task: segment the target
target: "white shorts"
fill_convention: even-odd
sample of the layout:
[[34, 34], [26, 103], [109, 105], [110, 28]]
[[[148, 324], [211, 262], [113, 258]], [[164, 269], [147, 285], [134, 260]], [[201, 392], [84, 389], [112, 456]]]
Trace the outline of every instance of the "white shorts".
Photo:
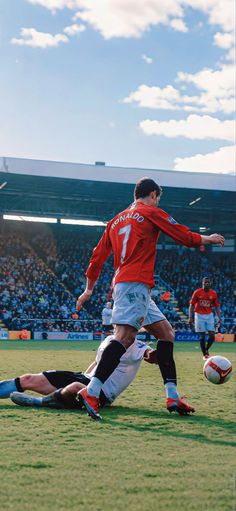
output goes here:
[[194, 317], [195, 331], [197, 332], [201, 332], [210, 331], [215, 332], [215, 322], [213, 313], [207, 314], [200, 314], [195, 312]]
[[150, 289], [147, 285], [141, 283], [131, 282], [123, 282], [115, 285], [113, 293], [114, 306], [113, 306], [111, 323], [116, 324], [127, 324], [139, 330], [141, 326], [146, 326], [166, 319], [163, 313], [159, 309], [155, 303], [151, 298]]

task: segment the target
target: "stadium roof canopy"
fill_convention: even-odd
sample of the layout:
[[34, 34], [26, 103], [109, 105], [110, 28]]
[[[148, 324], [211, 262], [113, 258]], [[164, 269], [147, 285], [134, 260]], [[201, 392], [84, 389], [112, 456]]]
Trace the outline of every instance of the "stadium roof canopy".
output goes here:
[[103, 165], [89, 165], [31, 160], [12, 158], [1, 158], [0, 163], [0, 212], [5, 213], [14, 213], [88, 219], [107, 221], [133, 201], [133, 188], [137, 180], [144, 176], [152, 178], [161, 185], [164, 191], [161, 201], [161, 207], [166, 210], [177, 219], [195, 229], [201, 226], [227, 233], [233, 234], [235, 227], [235, 178], [231, 175], [183, 172], [129, 168], [112, 167]]

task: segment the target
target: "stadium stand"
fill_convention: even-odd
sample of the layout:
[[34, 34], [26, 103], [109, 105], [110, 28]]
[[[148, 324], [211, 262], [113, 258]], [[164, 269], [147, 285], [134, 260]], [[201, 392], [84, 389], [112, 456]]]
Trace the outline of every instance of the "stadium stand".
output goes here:
[[[84, 288], [85, 280], [84, 276], [90, 254], [100, 235], [92, 236], [74, 232], [61, 227], [61, 230], [44, 234], [39, 230], [35, 236], [24, 223], [19, 230], [8, 234], [0, 233], [0, 260], [1, 264], [0, 283], [1, 318], [6, 327], [13, 330], [27, 329], [48, 331], [52, 330], [85, 332], [101, 330], [101, 311], [109, 295], [111, 281], [113, 273], [113, 262], [111, 257], [107, 263], [96, 286], [94, 294], [81, 312], [78, 320], [73, 320], [72, 316], [75, 311], [76, 298]], [[173, 307], [172, 301], [162, 299], [163, 294], [157, 293], [154, 298], [171, 323], [180, 329], [187, 328], [186, 316], [182, 322], [181, 313], [187, 314], [189, 300], [195, 287], [200, 287], [202, 275], [213, 276], [214, 286], [221, 300], [223, 330], [234, 334], [233, 314], [235, 303], [235, 297], [232, 291], [234, 286], [233, 277], [234, 263], [231, 256], [217, 257], [209, 251], [203, 254], [196, 250], [190, 251], [177, 246], [176, 250], [159, 250], [157, 259], [155, 272], [162, 280], [162, 292], [171, 289], [169, 298], [175, 298], [177, 307]]]

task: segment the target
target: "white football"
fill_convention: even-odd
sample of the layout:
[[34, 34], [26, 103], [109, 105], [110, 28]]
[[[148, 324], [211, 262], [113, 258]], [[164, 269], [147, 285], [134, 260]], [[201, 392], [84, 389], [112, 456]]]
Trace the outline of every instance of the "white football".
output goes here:
[[222, 384], [226, 382], [231, 378], [232, 374], [232, 365], [230, 361], [226, 358], [221, 356], [213, 356], [208, 358], [203, 367], [203, 372], [208, 381], [214, 384]]

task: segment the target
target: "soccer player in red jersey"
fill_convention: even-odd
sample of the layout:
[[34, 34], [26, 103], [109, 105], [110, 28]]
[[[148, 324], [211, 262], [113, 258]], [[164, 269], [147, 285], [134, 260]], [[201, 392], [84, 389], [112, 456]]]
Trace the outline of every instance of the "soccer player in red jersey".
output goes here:
[[151, 298], [151, 289], [154, 285], [154, 269], [156, 253], [156, 246], [161, 231], [168, 235], [182, 245], [189, 247], [196, 247], [209, 244], [224, 244], [223, 236], [216, 234], [205, 236], [193, 232], [173, 219], [169, 214], [158, 208], [162, 190], [153, 180], [145, 177], [136, 184], [134, 192], [134, 203], [125, 210], [118, 214], [109, 222], [101, 239], [94, 250], [86, 274], [87, 280], [85, 292], [78, 298], [76, 306], [78, 311], [90, 297], [103, 265], [113, 251], [115, 272], [112, 283], [114, 303], [111, 322], [116, 325], [116, 334], [114, 339], [104, 351], [95, 373], [87, 388], [83, 389], [79, 394], [90, 416], [95, 419], [100, 419], [98, 397], [103, 384], [118, 365], [121, 357], [129, 346], [133, 343], [138, 330], [142, 326], [158, 340], [156, 353], [158, 363], [166, 389], [167, 399], [167, 409], [185, 415], [195, 410], [180, 398], [177, 389], [176, 371], [173, 353], [174, 332], [170, 324]]
[[[215, 322], [212, 308], [214, 307], [218, 319], [217, 322], [217, 329], [220, 325], [220, 306], [217, 294], [211, 287], [211, 283], [209, 277], [204, 277], [202, 283], [202, 288], [195, 290], [190, 301], [189, 314], [189, 323], [193, 325], [193, 310], [194, 312], [194, 319], [195, 331], [199, 333], [200, 339], [200, 344], [203, 355], [203, 359], [206, 360], [209, 356], [209, 349], [215, 341]], [[208, 333], [208, 341], [206, 345], [205, 335], [206, 330]]]

